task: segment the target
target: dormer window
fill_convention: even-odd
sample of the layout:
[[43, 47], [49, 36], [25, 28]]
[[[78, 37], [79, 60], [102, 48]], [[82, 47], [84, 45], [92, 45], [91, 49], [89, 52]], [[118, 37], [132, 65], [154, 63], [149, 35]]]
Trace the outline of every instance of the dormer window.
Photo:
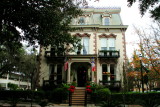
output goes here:
[[109, 24], [109, 19], [110, 18], [106, 17], [104, 19], [104, 25], [109, 25], [110, 23]]
[[80, 25], [84, 25], [85, 23], [85, 18], [84, 17], [80, 17], [79, 19], [79, 23]]
[[110, 21], [111, 15], [112, 14], [106, 13], [102, 15], [102, 24], [105, 25], [110, 25]]

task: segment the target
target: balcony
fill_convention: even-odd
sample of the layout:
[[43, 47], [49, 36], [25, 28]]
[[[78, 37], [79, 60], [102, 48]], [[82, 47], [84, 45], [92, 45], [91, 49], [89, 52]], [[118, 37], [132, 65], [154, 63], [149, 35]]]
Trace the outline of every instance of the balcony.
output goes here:
[[54, 51], [45, 51], [45, 55], [44, 56], [46, 57], [47, 61], [49, 61], [56, 62], [56, 61], [60, 62], [64, 62], [65, 57], [64, 52], [57, 52], [57, 53]]
[[120, 56], [120, 52], [116, 50], [100, 50], [98, 55], [100, 59], [101, 58], [119, 58]]

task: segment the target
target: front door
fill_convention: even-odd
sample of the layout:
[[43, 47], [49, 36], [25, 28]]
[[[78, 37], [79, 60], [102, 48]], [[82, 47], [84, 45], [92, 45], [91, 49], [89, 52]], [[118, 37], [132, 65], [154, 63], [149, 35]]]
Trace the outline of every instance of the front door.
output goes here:
[[79, 87], [84, 87], [86, 82], [87, 69], [83, 66], [82, 67], [78, 67], [77, 72], [77, 82]]

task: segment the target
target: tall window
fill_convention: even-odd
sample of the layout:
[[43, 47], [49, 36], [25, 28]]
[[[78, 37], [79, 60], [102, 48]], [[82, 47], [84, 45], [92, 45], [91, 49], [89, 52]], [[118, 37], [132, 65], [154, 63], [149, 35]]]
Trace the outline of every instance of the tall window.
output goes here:
[[108, 41], [108, 50], [115, 50], [115, 38], [109, 38]]
[[102, 66], [102, 80], [106, 80], [107, 82], [108, 78], [107, 66], [108, 65], [104, 64]]
[[79, 40], [79, 44], [78, 42], [77, 45], [81, 44], [82, 48], [78, 49], [79, 48], [75, 48], [75, 52], [81, 52], [78, 54], [83, 54], [84, 55], [89, 54], [89, 37], [82, 37], [80, 42]]
[[52, 65], [50, 67], [51, 72], [50, 70], [50, 80], [54, 80], [54, 71], [55, 73], [54, 68], [56, 66]]
[[107, 50], [107, 38], [101, 38], [101, 50]]
[[110, 71], [111, 75], [110, 76], [111, 80], [115, 80], [115, 66], [116, 65], [112, 64], [110, 66]]
[[101, 38], [101, 50], [115, 50], [115, 38], [107, 38], [109, 39], [105, 38]]
[[62, 82], [62, 65], [60, 64], [56, 65], [52, 65], [50, 66], [51, 68], [50, 78], [48, 79], [52, 80], [56, 80], [57, 84], [61, 84]]
[[84, 55], [89, 54], [89, 38], [87, 37], [83, 37], [82, 39], [82, 43], [83, 49], [82, 47], [82, 52]]

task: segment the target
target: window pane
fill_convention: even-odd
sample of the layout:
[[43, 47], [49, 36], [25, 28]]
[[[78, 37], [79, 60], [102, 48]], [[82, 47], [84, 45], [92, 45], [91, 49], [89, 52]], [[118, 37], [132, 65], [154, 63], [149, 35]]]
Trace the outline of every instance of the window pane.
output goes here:
[[104, 24], [107, 25], [109, 25], [109, 18], [105, 18], [104, 20]]
[[114, 76], [115, 72], [115, 65], [113, 64], [111, 64], [110, 67], [111, 79], [111, 80], [115, 80], [115, 74]]
[[102, 72], [107, 72], [107, 66], [108, 65], [104, 64], [102, 66]]
[[115, 38], [109, 38], [108, 40], [108, 44], [109, 50], [115, 50]]
[[107, 50], [107, 38], [101, 38], [101, 50]]
[[83, 54], [88, 54], [89, 52], [89, 38], [88, 37], [84, 37], [83, 40]]
[[101, 47], [101, 50], [107, 50], [107, 47]]
[[108, 80], [107, 69], [107, 64], [103, 64], [102, 67], [102, 80], [106, 80], [107, 81]]
[[115, 50], [115, 47], [109, 47], [109, 50]]

